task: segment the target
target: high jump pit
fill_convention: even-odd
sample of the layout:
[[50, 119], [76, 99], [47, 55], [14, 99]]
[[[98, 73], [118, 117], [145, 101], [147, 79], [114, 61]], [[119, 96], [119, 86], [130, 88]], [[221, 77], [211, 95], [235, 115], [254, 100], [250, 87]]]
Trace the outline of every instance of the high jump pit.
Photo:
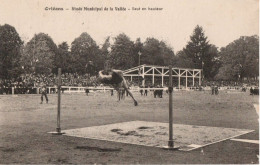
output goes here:
[[[140, 121], [131, 121], [129, 122], [125, 122], [105, 125], [88, 127], [68, 130], [63, 130], [66, 136], [78, 137], [83, 138], [100, 140], [131, 144], [147, 146], [163, 148], [168, 145], [169, 135], [169, 124], [167, 123], [156, 122]], [[255, 131], [253, 130], [218, 127], [199, 126], [178, 124], [173, 124], [173, 133], [174, 147], [178, 148], [182, 151], [189, 151], [209, 145], [236, 137], [245, 134]]]

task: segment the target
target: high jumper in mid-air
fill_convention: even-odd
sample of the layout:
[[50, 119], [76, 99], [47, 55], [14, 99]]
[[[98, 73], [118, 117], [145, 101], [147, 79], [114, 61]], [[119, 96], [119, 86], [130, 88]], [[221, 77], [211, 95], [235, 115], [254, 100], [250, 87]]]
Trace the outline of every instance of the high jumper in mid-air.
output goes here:
[[113, 86], [113, 87], [116, 91], [120, 93], [119, 90], [123, 88], [125, 91], [129, 93], [129, 94], [132, 98], [134, 102], [134, 105], [137, 106], [138, 104], [136, 100], [134, 99], [133, 95], [129, 90], [127, 83], [127, 82], [123, 76], [123, 72], [120, 70], [110, 69], [105, 70], [99, 71], [99, 81], [102, 83]]

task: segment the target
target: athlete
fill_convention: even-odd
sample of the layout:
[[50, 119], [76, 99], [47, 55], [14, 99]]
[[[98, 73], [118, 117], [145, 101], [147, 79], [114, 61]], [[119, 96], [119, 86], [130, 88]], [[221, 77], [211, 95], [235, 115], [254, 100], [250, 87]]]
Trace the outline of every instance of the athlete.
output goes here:
[[134, 101], [134, 105], [137, 106], [138, 104], [136, 100], [134, 98], [131, 92], [129, 91], [127, 83], [124, 77], [123, 76], [123, 72], [121, 70], [109, 69], [107, 70], [105, 70], [99, 71], [99, 80], [100, 82], [105, 84], [112, 85], [119, 94], [119, 98], [120, 96], [120, 91], [122, 88], [131, 96]]

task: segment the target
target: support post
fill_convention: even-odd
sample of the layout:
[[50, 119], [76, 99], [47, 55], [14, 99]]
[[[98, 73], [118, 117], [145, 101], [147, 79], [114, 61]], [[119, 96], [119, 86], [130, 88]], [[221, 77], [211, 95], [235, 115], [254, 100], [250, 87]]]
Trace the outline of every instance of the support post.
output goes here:
[[201, 70], [199, 73], [199, 86], [201, 86]]
[[181, 80], [180, 70], [179, 68], [178, 82], [178, 87], [180, 91], [180, 85], [181, 81], [180, 78]]
[[193, 76], [192, 74], [193, 80], [193, 88], [195, 84], [194, 79], [194, 70], [193, 72]]
[[62, 135], [63, 133], [61, 132], [60, 121], [60, 112], [61, 96], [61, 91], [60, 93], [61, 89], [61, 68], [58, 68], [58, 101], [57, 116], [57, 124], [56, 133], [52, 133], [58, 135]]
[[152, 83], [154, 86], [154, 69], [153, 67], [153, 72], [152, 79]]
[[142, 77], [143, 78], [142, 83], [143, 88], [145, 85], [145, 67], [143, 65], [142, 70], [143, 70]]
[[185, 75], [186, 79], [186, 89], [187, 91], [188, 79], [187, 75], [188, 77], [187, 73], [188, 71], [186, 69], [186, 77]]
[[162, 68], [162, 86], [164, 86], [164, 68]]
[[145, 84], [145, 80], [143, 75], [142, 85], [144, 88]]
[[140, 85], [139, 81], [140, 71], [140, 67], [139, 65], [138, 72], [138, 88]]
[[174, 148], [173, 133], [173, 121], [172, 106], [172, 94], [173, 90], [172, 81], [172, 67], [170, 64], [169, 69], [169, 89], [168, 87], [169, 95], [169, 136], [168, 147], [170, 148]]

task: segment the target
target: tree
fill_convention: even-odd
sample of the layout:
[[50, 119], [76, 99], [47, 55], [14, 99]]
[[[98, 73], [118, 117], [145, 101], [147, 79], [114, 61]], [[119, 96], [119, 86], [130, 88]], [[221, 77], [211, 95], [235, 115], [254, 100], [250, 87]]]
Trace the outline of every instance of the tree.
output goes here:
[[125, 70], [123, 69], [128, 69], [134, 66], [134, 57], [133, 52], [134, 44], [130, 39], [128, 36], [123, 33], [121, 34], [120, 34], [115, 38], [115, 42], [112, 46], [111, 48], [111, 52], [109, 56], [110, 66], [111, 64], [112, 68], [120, 69]]
[[168, 66], [168, 65], [172, 64], [174, 55], [173, 49], [167, 45], [164, 41], [160, 41], [160, 55], [162, 56], [163, 60], [163, 64], [164, 66]]
[[100, 64], [97, 66], [99, 66], [99, 70], [100, 70], [104, 69], [105, 65], [107, 65], [109, 61], [109, 54], [111, 50], [111, 46], [110, 42], [111, 38], [109, 37], [107, 37], [100, 50], [101, 52], [100, 60]]
[[225, 47], [221, 48], [220, 55], [220, 60], [222, 64], [217, 77], [220, 77], [220, 74], [226, 74], [220, 71], [222, 70], [226, 70], [230, 69], [231, 70], [226, 72], [231, 73], [233, 73], [228, 76], [231, 76], [230, 79], [241, 80], [245, 77], [249, 78], [251, 77], [256, 78], [259, 74], [259, 37], [257, 36], [243, 36], [229, 44]]
[[19, 76], [21, 72], [20, 60], [21, 54], [21, 47], [23, 43], [21, 40], [19, 35], [14, 27], [7, 24], [0, 26], [0, 78], [7, 79], [15, 78]]
[[187, 56], [184, 51], [179, 51], [175, 57], [174, 55], [173, 61], [172, 63], [174, 67], [185, 68], [194, 68], [195, 66], [195, 65], [190, 57]]
[[212, 58], [209, 54], [209, 51], [210, 45], [208, 40], [204, 33], [203, 28], [197, 25], [194, 30], [192, 36], [190, 36], [190, 40], [184, 49], [185, 54], [192, 59], [193, 63], [195, 64], [195, 68], [199, 69], [203, 69], [205, 78], [209, 78], [210, 76], [209, 71], [206, 71], [210, 69], [210, 65]]
[[22, 55], [23, 67], [24, 65], [26, 71], [28, 72], [32, 72], [42, 74], [50, 74], [52, 71], [54, 67], [54, 60], [57, 53], [57, 47], [55, 43], [53, 41], [51, 37], [46, 34], [42, 33], [40, 33], [36, 35], [26, 44], [23, 56]]
[[[142, 56], [143, 48], [143, 43], [142, 43], [140, 38], [137, 38], [134, 44], [133, 52], [134, 58], [134, 62], [135, 66], [138, 66], [139, 64], [139, 52], [140, 52]], [[140, 58], [141, 60], [141, 57]]]
[[[77, 38], [72, 42], [71, 48], [71, 52], [73, 59], [72, 63], [74, 70], [74, 72], [78, 72], [80, 74], [85, 74], [86, 72], [86, 65], [90, 62], [88, 61], [92, 61], [95, 66], [96, 66], [99, 60], [100, 51], [96, 43], [91, 37], [88, 33], [84, 32]], [[95, 70], [93, 70], [93, 72], [98, 72]]]
[[205, 64], [204, 62], [204, 66], [203, 75], [206, 77], [204, 78], [210, 79], [214, 79], [214, 78], [217, 73], [221, 63], [220, 62], [218, 48], [214, 45], [210, 44], [210, 46], [208, 50], [209, 51], [205, 53], [207, 54], [204, 58]]
[[141, 60], [143, 64], [158, 65], [164, 65], [164, 60], [162, 56], [161, 57], [160, 45], [160, 41], [158, 39], [152, 38], [147, 38], [145, 42], [144, 41], [143, 51], [142, 55]]
[[233, 68], [231, 64], [226, 64], [228, 65], [225, 65], [220, 68], [219, 69], [218, 73], [215, 77], [216, 80], [237, 80], [236, 78], [237, 70]]
[[163, 41], [159, 41], [158, 39], [152, 38], [147, 38], [145, 42], [144, 42], [142, 59], [142, 63], [147, 64], [156, 65], [160, 65], [162, 66], [171, 64], [174, 57], [174, 53], [171, 47], [170, 47]]
[[69, 46], [68, 46], [67, 42], [62, 42], [58, 47], [57, 54], [55, 55], [54, 62], [54, 72], [56, 73], [58, 72], [58, 68], [61, 68], [64, 73], [72, 72], [72, 68], [73, 69], [71, 65], [71, 58], [69, 50]]
[[103, 55], [107, 60], [109, 52], [109, 48], [111, 48], [110, 39], [110, 37], [107, 37], [101, 48], [102, 55]]

